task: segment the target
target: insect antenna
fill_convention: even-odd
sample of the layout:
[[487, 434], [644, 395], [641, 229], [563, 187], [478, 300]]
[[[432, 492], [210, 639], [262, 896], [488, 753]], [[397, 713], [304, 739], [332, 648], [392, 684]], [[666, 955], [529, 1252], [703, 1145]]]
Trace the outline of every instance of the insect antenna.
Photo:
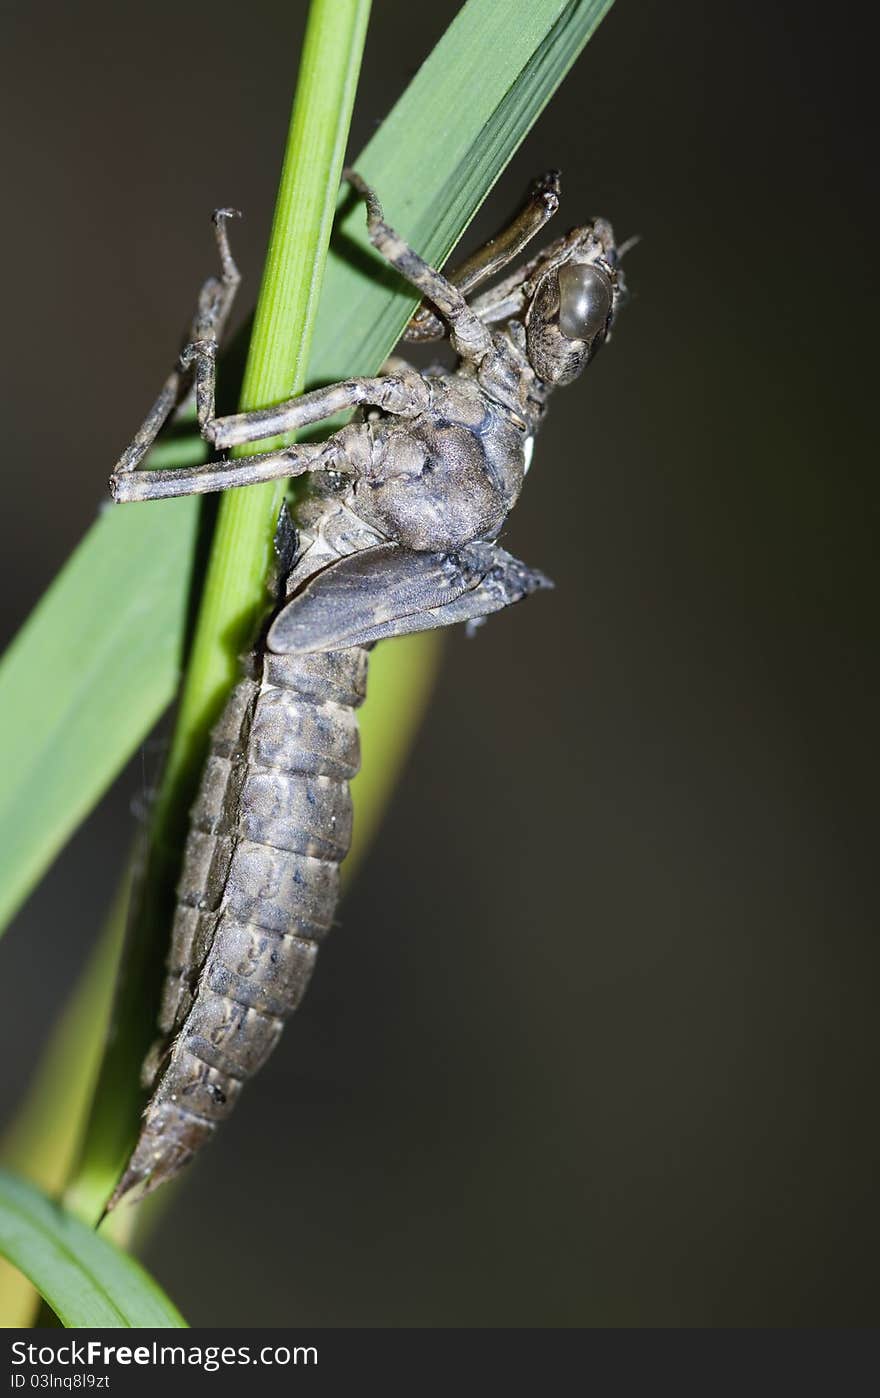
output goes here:
[[636, 245], [642, 241], [642, 235], [636, 234], [625, 240], [617, 249], [618, 258], [622, 260]]

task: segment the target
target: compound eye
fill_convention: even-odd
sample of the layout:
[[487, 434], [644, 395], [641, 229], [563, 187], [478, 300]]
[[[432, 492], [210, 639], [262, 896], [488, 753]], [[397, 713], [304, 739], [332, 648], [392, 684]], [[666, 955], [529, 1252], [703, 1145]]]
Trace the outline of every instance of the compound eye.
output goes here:
[[560, 291], [559, 328], [566, 339], [590, 342], [604, 329], [612, 308], [613, 298], [611, 282], [606, 274], [594, 265], [583, 263], [568, 263], [559, 269], [558, 275]]

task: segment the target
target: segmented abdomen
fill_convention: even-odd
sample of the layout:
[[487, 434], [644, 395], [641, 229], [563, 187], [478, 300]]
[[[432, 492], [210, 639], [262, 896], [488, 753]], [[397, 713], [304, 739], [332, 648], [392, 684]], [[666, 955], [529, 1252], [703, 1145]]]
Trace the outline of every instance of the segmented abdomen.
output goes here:
[[278, 1040], [286, 1017], [298, 1006], [309, 981], [321, 940], [331, 926], [337, 901], [339, 865], [349, 847], [351, 832], [349, 781], [360, 765], [356, 709], [365, 695], [367, 651], [359, 649], [300, 656], [265, 655], [258, 661], [260, 676], [238, 683], [212, 736], [211, 750], [193, 812], [178, 895], [160, 1022], [163, 1037], [144, 1067], [152, 1093], [137, 1145], [113, 1201], [134, 1190], [143, 1195], [178, 1172], [232, 1109], [244, 1082], [262, 1066]]

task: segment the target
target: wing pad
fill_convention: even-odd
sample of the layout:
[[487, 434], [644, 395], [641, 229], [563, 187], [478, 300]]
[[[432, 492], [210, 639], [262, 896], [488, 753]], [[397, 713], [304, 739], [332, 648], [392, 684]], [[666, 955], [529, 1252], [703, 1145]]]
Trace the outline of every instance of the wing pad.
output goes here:
[[481, 618], [518, 601], [536, 589], [553, 586], [545, 576], [529, 568], [492, 543], [476, 543], [450, 553], [409, 551], [391, 543], [352, 554], [322, 571], [282, 608], [269, 630], [267, 641], [270, 651], [281, 654], [301, 654], [371, 644], [377, 640]]

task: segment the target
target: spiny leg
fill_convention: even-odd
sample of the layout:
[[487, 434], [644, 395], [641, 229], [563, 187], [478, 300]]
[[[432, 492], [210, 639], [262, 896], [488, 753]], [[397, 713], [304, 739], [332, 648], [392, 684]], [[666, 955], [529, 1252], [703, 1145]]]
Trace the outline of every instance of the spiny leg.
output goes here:
[[346, 459], [344, 442], [339, 434], [322, 444], [297, 444], [283, 449], [230, 460], [212, 461], [195, 467], [160, 470], [127, 471], [114, 474], [110, 479], [111, 494], [117, 503], [138, 502], [225, 490], [303, 474], [314, 471], [351, 471]]
[[[191, 468], [118, 472], [110, 480], [111, 495], [118, 504], [210, 492], [318, 471], [357, 472], [347, 457], [347, 448], [364, 430], [358, 423], [320, 444], [298, 444], [237, 459], [213, 461]], [[253, 442], [301, 428], [363, 404], [374, 405], [396, 415], [414, 417], [428, 406], [430, 392], [421, 376], [403, 363], [391, 373], [373, 378], [356, 378], [323, 388], [265, 409], [208, 421], [203, 434], [221, 448]]]
[[215, 211], [212, 217], [221, 265], [221, 277], [209, 277], [201, 288], [188, 339], [175, 366], [138, 431], [117, 462], [112, 480], [135, 469], [143, 459], [171, 414], [186, 400], [195, 377], [197, 413], [201, 429], [213, 417], [216, 350], [231, 308], [241, 278], [230, 251], [226, 223], [229, 218], [239, 216], [235, 209], [223, 208]]
[[190, 343], [183, 350], [180, 361], [184, 368], [194, 365], [197, 415], [200, 429], [204, 435], [208, 423], [213, 419], [215, 410], [216, 362], [217, 351], [241, 278], [240, 274], [231, 254], [226, 226], [227, 218], [240, 216], [236, 210], [220, 209], [213, 214], [221, 263], [221, 276], [219, 280], [212, 278], [202, 288]]
[[414, 370], [399, 369], [376, 377], [357, 377], [328, 386], [264, 409], [215, 419], [206, 426], [205, 435], [219, 450], [298, 430], [362, 405], [374, 406], [395, 415], [412, 418], [425, 409], [428, 402], [428, 391], [422, 379]]
[[534, 180], [525, 203], [509, 224], [475, 251], [449, 274], [450, 279], [466, 296], [514, 260], [558, 211], [560, 200], [560, 171], [552, 170]]
[[548, 265], [560, 265], [578, 246], [583, 244], [593, 225], [573, 229], [544, 248], [491, 289], [474, 298], [471, 304], [474, 311], [485, 325], [496, 324], [521, 315], [535, 283]]
[[[558, 210], [560, 199], [560, 173], [552, 170], [534, 180], [523, 206], [508, 224], [455, 268], [443, 274], [466, 296], [500, 271], [516, 258]], [[419, 342], [441, 338], [444, 333], [442, 323], [429, 307], [423, 305], [415, 313], [403, 337], [407, 342]]]
[[[223, 459], [188, 468], [116, 472], [110, 479], [111, 494], [118, 504], [218, 491], [318, 471], [359, 474], [347, 450], [362, 438], [353, 460], [368, 459], [371, 439], [363, 424], [354, 424], [319, 444], [297, 444], [231, 460]], [[404, 364], [394, 372], [373, 378], [354, 378], [262, 410], [208, 421], [203, 434], [222, 448], [258, 441], [303, 427], [362, 404], [374, 405], [396, 415], [414, 417], [428, 406], [430, 392], [422, 377]]]
[[345, 170], [344, 177], [363, 197], [367, 206], [368, 235], [374, 246], [434, 307], [450, 328], [450, 340], [457, 353], [463, 357], [478, 360], [492, 347], [491, 334], [471, 309], [461, 291], [449, 280], [425, 261], [385, 222], [381, 206], [375, 193], [354, 170]]

